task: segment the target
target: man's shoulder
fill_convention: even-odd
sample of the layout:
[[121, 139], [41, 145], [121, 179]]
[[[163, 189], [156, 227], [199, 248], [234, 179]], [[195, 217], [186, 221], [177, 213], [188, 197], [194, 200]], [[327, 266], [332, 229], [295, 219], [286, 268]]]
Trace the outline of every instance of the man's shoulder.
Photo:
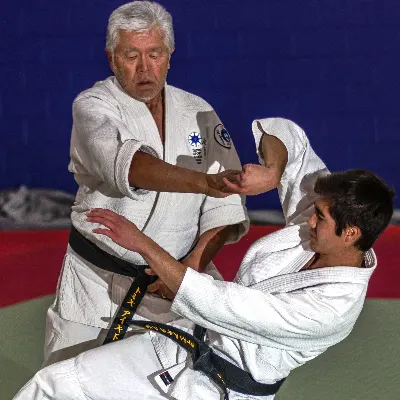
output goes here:
[[212, 111], [213, 109], [211, 105], [206, 101], [202, 98], [196, 95], [170, 85], [168, 85], [168, 89], [172, 96], [176, 105], [186, 109], [192, 109], [196, 111]]
[[85, 90], [79, 93], [74, 100], [74, 104], [75, 103], [82, 101], [86, 99], [88, 100], [93, 99], [103, 100], [108, 102], [112, 102], [114, 97], [110, 88], [110, 81], [113, 77], [110, 77], [104, 80], [96, 82], [92, 87]]

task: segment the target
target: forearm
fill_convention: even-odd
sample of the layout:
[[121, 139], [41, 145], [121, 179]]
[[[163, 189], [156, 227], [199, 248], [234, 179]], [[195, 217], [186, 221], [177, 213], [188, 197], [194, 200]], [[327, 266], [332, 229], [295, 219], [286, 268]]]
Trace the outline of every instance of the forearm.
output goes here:
[[[279, 183], [284, 171], [287, 164], [288, 158], [288, 153], [286, 148], [282, 141], [273, 135], [269, 135], [264, 132], [262, 139], [260, 142], [260, 152], [265, 162], [265, 166], [269, 171], [271, 185], [275, 188]], [[260, 124], [260, 129], [262, 129]]]
[[206, 267], [213, 259], [226, 242], [230, 233], [232, 229], [235, 229], [236, 225], [229, 225], [229, 226], [213, 228], [203, 233], [200, 237], [195, 247], [191, 253], [182, 263], [202, 273]]
[[[324, 175], [328, 172], [325, 165], [313, 150], [305, 133], [301, 128], [291, 121], [279, 118], [269, 118], [257, 121], [253, 125], [253, 131], [256, 141], [259, 145], [258, 149], [262, 148], [263, 154], [259, 154], [264, 165], [264, 158], [267, 165], [274, 162], [272, 158], [274, 154], [269, 153], [267, 148], [261, 142], [270, 139], [266, 134], [275, 137], [277, 143], [281, 142], [286, 149], [287, 157], [287, 162], [281, 163], [281, 171], [284, 165], [285, 180], [280, 179], [278, 187], [280, 200], [287, 224], [308, 209], [315, 199], [315, 194], [312, 189], [318, 176]], [[308, 214], [303, 214], [306, 219]]]
[[176, 294], [183, 280], [186, 271], [188, 267], [176, 260], [156, 243], [152, 239], [148, 238], [145, 245], [140, 253], [155, 274], [163, 281], [174, 294]]
[[177, 166], [172, 165], [165, 162], [144, 152], [138, 151], [133, 156], [129, 172], [128, 180], [131, 185], [144, 189], [155, 191], [190, 193], [207, 193], [208, 185], [206, 179], [206, 174]]
[[232, 226], [225, 226], [212, 229], [204, 233], [200, 238], [194, 250], [182, 263], [177, 261], [169, 254], [151, 239], [147, 237], [145, 239], [146, 243], [139, 252], [151, 268], [173, 293], [177, 292], [184, 277], [186, 271], [188, 267], [196, 270], [202, 272], [206, 266], [210, 263], [217, 253], [225, 243]]
[[241, 174], [235, 177], [235, 180], [231, 182], [225, 179], [224, 181], [227, 187], [234, 192], [246, 195], [257, 195], [277, 188], [280, 183], [288, 161], [288, 152], [283, 142], [275, 136], [267, 134], [263, 129], [259, 121], [256, 121], [257, 125], [257, 129], [253, 127], [253, 131], [255, 135], [256, 143], [258, 143], [258, 150], [261, 165], [249, 164], [245, 165]]

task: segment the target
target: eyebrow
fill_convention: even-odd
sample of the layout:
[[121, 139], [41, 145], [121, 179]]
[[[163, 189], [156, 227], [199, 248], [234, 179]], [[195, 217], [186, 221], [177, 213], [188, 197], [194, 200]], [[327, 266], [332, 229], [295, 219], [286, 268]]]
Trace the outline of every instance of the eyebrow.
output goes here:
[[162, 51], [163, 49], [163, 47], [161, 46], [155, 46], [157, 47], [153, 47], [148, 50], [152, 51]]
[[[125, 53], [130, 52], [139, 52], [140, 54], [141, 50], [140, 49], [133, 46], [129, 46], [129, 47], [124, 48], [124, 50], [123, 50]], [[145, 50], [150, 52], [157, 51], [162, 51], [163, 49], [163, 47], [161, 46], [155, 46], [157, 47], [152, 47], [148, 49]]]
[[129, 46], [129, 47], [124, 48], [123, 51], [124, 53], [135, 52], [140, 52], [140, 50], [138, 48]]
[[322, 217], [326, 217], [325, 216], [319, 207], [314, 203], [314, 207], [317, 214]]

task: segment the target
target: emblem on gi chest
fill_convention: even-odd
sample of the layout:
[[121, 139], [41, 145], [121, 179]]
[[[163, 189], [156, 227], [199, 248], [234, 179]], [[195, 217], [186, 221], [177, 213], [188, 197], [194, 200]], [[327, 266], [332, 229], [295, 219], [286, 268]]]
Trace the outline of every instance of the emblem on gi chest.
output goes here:
[[201, 164], [203, 159], [203, 150], [204, 152], [204, 156], [206, 156], [206, 139], [202, 138], [199, 132], [191, 132], [188, 137], [188, 141], [192, 148], [192, 152], [194, 159], [195, 159], [197, 164]]

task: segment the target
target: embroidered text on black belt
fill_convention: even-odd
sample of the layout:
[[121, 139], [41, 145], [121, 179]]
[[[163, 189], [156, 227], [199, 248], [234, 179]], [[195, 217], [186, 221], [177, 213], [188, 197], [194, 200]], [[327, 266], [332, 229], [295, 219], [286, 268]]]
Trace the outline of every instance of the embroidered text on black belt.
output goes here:
[[276, 394], [285, 379], [283, 379], [273, 384], [263, 384], [253, 379], [250, 374], [228, 361], [217, 355], [210, 346], [204, 342], [205, 329], [197, 325], [194, 331], [194, 335], [189, 334], [177, 328], [164, 324], [158, 323], [151, 321], [132, 321], [128, 324], [138, 326], [161, 334], [169, 338], [184, 348], [191, 355], [193, 363], [193, 369], [201, 371], [211, 379], [221, 388], [224, 393], [225, 399], [229, 400], [228, 389], [244, 394], [255, 396], [264, 396]]
[[102, 269], [135, 278], [115, 316], [103, 344], [123, 339], [131, 321], [142, 299], [146, 292], [148, 285], [156, 280], [158, 276], [149, 276], [144, 271], [145, 268], [150, 268], [146, 265], [135, 265], [112, 255], [101, 249], [92, 242], [86, 238], [72, 226], [70, 232], [69, 243], [71, 247], [76, 253], [87, 261]]

